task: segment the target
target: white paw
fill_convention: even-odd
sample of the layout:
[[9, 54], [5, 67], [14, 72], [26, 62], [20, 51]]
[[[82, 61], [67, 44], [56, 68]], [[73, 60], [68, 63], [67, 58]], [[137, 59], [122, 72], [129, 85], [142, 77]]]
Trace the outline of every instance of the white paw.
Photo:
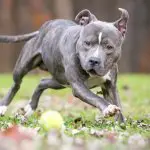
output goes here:
[[3, 116], [7, 110], [7, 106], [0, 106], [0, 116]]
[[120, 112], [120, 108], [115, 105], [111, 105], [111, 104], [106, 108], [105, 109], [103, 112], [104, 117], [107, 117], [114, 116], [114, 115], [119, 113]]
[[30, 105], [29, 103], [28, 105], [26, 105], [24, 109], [25, 113], [25, 115], [23, 116], [28, 117], [32, 115], [34, 111]]

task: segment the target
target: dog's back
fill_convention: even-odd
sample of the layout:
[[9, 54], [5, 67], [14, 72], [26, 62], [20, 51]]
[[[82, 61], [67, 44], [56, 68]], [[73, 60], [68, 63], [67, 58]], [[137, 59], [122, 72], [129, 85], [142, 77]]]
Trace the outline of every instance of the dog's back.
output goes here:
[[[58, 69], [64, 70], [63, 69], [62, 66], [58, 65], [63, 63], [59, 62], [61, 61], [61, 55], [59, 51], [59, 40], [61, 39], [62, 35], [69, 27], [75, 26], [78, 25], [74, 22], [69, 20], [57, 19], [56, 20], [48, 21], [42, 25], [40, 29], [39, 28], [39, 33], [34, 37], [25, 43], [25, 44], [20, 54], [15, 66], [14, 70], [18, 75], [18, 71], [22, 70], [25, 66], [26, 67], [34, 68], [38, 66], [39, 67], [43, 70], [51, 72], [51, 74], [56, 74], [57, 70]], [[54, 66], [57, 66], [55, 69]], [[60, 74], [60, 70], [59, 70], [59, 74]], [[44, 59], [41, 59], [43, 58], [44, 56]], [[30, 64], [30, 66], [27, 65]], [[49, 57], [52, 56], [54, 57]]]

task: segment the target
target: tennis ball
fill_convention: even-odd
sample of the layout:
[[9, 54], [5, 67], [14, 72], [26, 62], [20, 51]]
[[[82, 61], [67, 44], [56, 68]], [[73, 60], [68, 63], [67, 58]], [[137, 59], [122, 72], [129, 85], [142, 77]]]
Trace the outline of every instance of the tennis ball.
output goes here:
[[62, 117], [59, 112], [50, 110], [51, 111], [47, 111], [42, 114], [39, 120], [39, 122], [44, 129], [44, 130], [49, 131], [52, 129], [56, 129], [60, 130], [64, 122]]

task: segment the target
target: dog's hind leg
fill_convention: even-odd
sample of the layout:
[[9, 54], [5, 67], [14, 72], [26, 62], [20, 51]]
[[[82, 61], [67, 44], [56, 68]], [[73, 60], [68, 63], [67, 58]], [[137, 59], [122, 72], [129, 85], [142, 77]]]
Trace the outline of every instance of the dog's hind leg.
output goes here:
[[53, 79], [42, 79], [37, 87], [34, 92], [32, 96], [31, 100], [28, 105], [24, 108], [25, 112], [25, 116], [30, 116], [37, 107], [38, 105], [39, 99], [41, 95], [44, 91], [45, 90], [49, 88], [54, 89], [61, 89], [65, 88], [65, 87], [59, 84], [56, 80], [52, 78]]
[[17, 75], [14, 71], [13, 78], [14, 82], [12, 86], [9, 90], [7, 95], [0, 101], [0, 116], [3, 116], [5, 113], [7, 109], [7, 107], [11, 102], [13, 98], [19, 89], [20, 87], [20, 85], [22, 81], [22, 79], [25, 73], [21, 73], [23, 74], [19, 73]]
[[41, 59], [40, 55], [34, 55], [34, 57], [30, 57], [30, 59], [26, 59], [26, 60], [25, 62], [25, 58], [23, 62], [25, 63], [20, 63], [22, 62], [21, 59], [22, 61], [22, 56], [20, 57], [19, 58], [17, 63], [16, 64], [13, 75], [14, 84], [13, 84], [8, 93], [0, 102], [0, 116], [4, 115], [6, 111], [8, 106], [11, 102], [14, 97], [19, 89], [23, 78], [28, 72], [36, 67], [37, 67], [41, 60]]
[[18, 79], [18, 82], [14, 82], [14, 83], [10, 89], [8, 93], [3, 99], [4, 100], [0, 101], [0, 116], [3, 116], [5, 113], [7, 109], [7, 107], [10, 103], [13, 98], [18, 90], [19, 90], [21, 82], [21, 80], [19, 81]]

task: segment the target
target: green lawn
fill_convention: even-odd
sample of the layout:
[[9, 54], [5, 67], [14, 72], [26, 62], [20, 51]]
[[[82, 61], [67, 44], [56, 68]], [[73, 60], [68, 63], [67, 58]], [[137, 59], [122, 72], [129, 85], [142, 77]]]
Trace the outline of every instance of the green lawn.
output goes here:
[[[39, 127], [38, 135], [42, 136], [41, 137], [41, 145], [45, 145], [45, 140], [49, 138], [45, 135], [51, 136], [51, 133], [46, 133], [38, 123], [39, 113], [40, 115], [39, 109], [43, 111], [49, 109], [53, 109], [59, 111], [62, 115], [65, 121], [65, 129], [59, 138], [55, 135], [57, 138], [57, 140], [64, 140], [63, 137], [68, 138], [68, 143], [66, 141], [66, 145], [73, 139], [75, 142], [72, 142], [71, 146], [78, 146], [75, 144], [79, 144], [83, 148], [84, 146], [89, 148], [93, 143], [93, 146], [99, 145], [103, 149], [132, 149], [136, 148], [143, 149], [148, 149], [150, 138], [150, 75], [125, 74], [119, 76], [118, 85], [124, 113], [127, 119], [126, 125], [120, 125], [114, 122], [113, 118], [104, 119], [101, 114], [98, 110], [88, 105], [73, 97], [70, 89], [58, 90], [60, 91], [50, 90], [50, 89], [45, 91], [40, 100], [40, 104], [36, 113], [26, 121], [22, 122], [20, 118], [15, 118], [12, 112], [17, 109], [19, 109], [15, 107], [22, 107], [30, 99], [33, 92], [36, 86], [44, 75], [29, 75], [24, 78], [21, 88], [14, 99], [10, 106], [8, 112], [5, 117], [0, 117], [0, 128], [4, 130], [11, 124], [18, 124], [22, 126], [28, 127], [35, 128]], [[7, 74], [0, 74], [0, 99], [5, 95], [12, 84], [12, 76]], [[76, 143], [76, 140], [80, 140], [79, 143]], [[50, 145], [47, 141], [46, 145]], [[100, 89], [93, 89], [96, 91]], [[59, 145], [61, 145], [58, 141]]]

